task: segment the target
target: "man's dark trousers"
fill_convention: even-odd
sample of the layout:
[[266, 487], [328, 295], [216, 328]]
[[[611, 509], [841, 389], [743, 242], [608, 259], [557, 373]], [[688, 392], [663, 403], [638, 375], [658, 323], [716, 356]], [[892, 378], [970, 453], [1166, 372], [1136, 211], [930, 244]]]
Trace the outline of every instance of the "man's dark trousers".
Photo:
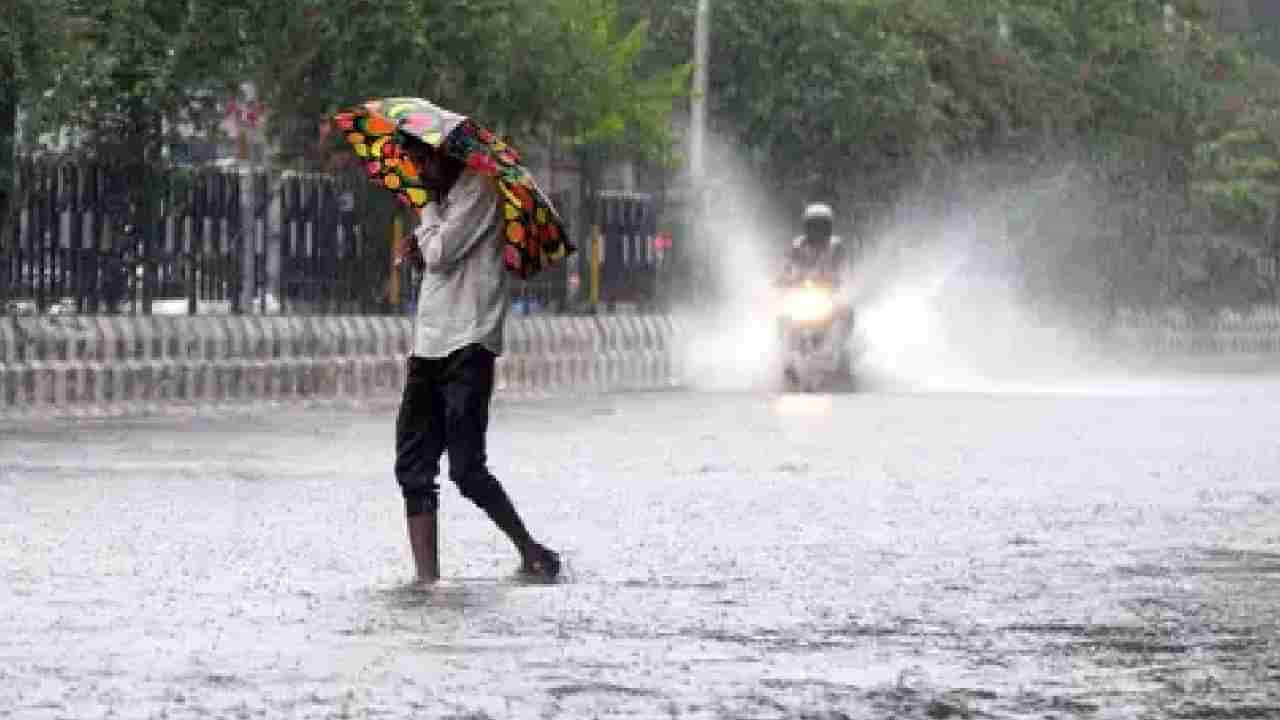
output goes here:
[[396, 425], [396, 454], [395, 473], [404, 497], [407, 516], [437, 511], [439, 462], [442, 455], [448, 452], [450, 477], [464, 496], [490, 515], [504, 515], [511, 503], [502, 486], [487, 468], [486, 441], [490, 405], [494, 387], [496, 356], [481, 345], [471, 344], [443, 358], [409, 357], [407, 377]]

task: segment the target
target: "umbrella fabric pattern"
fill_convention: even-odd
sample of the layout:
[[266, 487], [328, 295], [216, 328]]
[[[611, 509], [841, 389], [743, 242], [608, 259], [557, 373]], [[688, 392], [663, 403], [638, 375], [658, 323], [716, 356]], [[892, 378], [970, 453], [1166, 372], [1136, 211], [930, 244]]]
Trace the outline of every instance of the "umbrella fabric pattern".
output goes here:
[[435, 199], [421, 181], [420, 171], [403, 151], [406, 136], [440, 149], [466, 164], [467, 168], [491, 179], [501, 206], [504, 244], [503, 257], [505, 267], [520, 279], [528, 278], [555, 264], [576, 250], [567, 236], [562, 219], [529, 172], [522, 165], [518, 151], [474, 121], [418, 98], [387, 98], [367, 102], [334, 115], [334, 122], [362, 163], [371, 182], [394, 193], [404, 205], [420, 210]]

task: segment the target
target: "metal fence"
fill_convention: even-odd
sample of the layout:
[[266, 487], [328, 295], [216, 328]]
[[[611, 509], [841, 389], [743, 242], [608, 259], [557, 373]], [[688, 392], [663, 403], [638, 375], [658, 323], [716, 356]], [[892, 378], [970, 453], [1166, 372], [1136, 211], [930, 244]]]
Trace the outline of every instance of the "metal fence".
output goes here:
[[0, 244], [0, 310], [19, 313], [155, 313], [326, 312], [378, 313], [398, 310], [385, 291], [390, 270], [391, 245], [387, 234], [395, 206], [373, 194], [364, 182], [318, 175], [285, 174], [272, 176], [260, 169], [152, 169], [143, 181], [146, 209], [139, 209], [138, 193], [130, 194], [122, 170], [92, 163], [26, 162], [18, 164], [18, 185]]
[[292, 175], [278, 180], [277, 200], [268, 192], [261, 193], [268, 211], [263, 220], [263, 231], [256, 232], [254, 285], [259, 289], [254, 298], [260, 309], [270, 312], [273, 297], [283, 311], [313, 313], [380, 313], [401, 311], [404, 304], [387, 290], [391, 274], [392, 222], [397, 211], [388, 193], [372, 193], [373, 188], [359, 178]]
[[609, 304], [623, 303], [643, 305], [652, 301], [657, 295], [658, 268], [664, 253], [658, 245], [657, 221], [653, 200], [648, 194], [612, 192], [600, 192], [595, 199], [595, 223], [599, 230], [599, 301]]
[[[144, 180], [146, 211], [140, 211], [120, 169], [92, 163], [27, 160], [18, 163], [18, 184], [0, 238], [0, 313], [37, 314], [53, 313], [200, 314], [217, 313], [374, 314], [411, 312], [416, 302], [417, 274], [406, 267], [392, 267], [393, 240], [413, 223], [389, 195], [357, 176], [266, 172], [260, 168], [152, 169]], [[598, 266], [591, 267], [592, 233], [569, 230], [582, 251], [573, 261], [513, 286], [512, 300], [519, 311], [561, 311], [624, 303], [649, 306], [657, 295], [662, 258], [652, 200], [646, 195], [603, 193], [588, 199], [573, 213], [574, 199], [563, 193], [552, 198], [572, 226], [574, 217], [588, 222], [598, 233]]]

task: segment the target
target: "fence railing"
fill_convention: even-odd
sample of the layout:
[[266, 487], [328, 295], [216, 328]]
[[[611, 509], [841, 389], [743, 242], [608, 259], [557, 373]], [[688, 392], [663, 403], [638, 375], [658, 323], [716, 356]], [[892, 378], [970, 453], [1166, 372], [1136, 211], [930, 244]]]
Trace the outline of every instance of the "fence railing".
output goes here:
[[1194, 312], [1183, 309], [1170, 309], [1160, 312], [1149, 312], [1126, 310], [1118, 313], [1110, 332], [1114, 348], [1134, 351], [1140, 351], [1175, 357], [1194, 356], [1249, 355], [1280, 356], [1280, 306], [1257, 306], [1244, 311], [1224, 309], [1213, 312]]
[[[392, 268], [393, 236], [412, 225], [388, 194], [373, 187], [357, 174], [338, 175], [271, 173], [259, 168], [152, 168], [145, 179], [145, 212], [120, 169], [96, 163], [24, 160], [18, 164], [18, 182], [0, 238], [0, 314], [208, 314], [212, 313], [379, 314], [408, 312], [415, 304], [418, 279], [409, 268]], [[571, 302], [570, 276], [580, 271], [572, 264], [513, 287], [513, 302], [527, 311], [564, 310]], [[611, 289], [629, 286], [633, 279], [609, 274], [609, 297], [627, 295]]]
[[193, 313], [202, 305], [240, 311], [249, 285], [249, 239], [245, 221], [255, 211], [246, 205], [254, 190], [266, 187], [263, 173], [177, 170], [149, 172], [143, 182], [146, 203], [139, 203], [137, 192], [131, 193], [120, 170], [99, 164], [26, 161], [18, 163], [18, 183], [7, 221], [9, 232], [0, 239], [0, 310], [40, 313], [150, 313], [158, 300], [169, 309], [177, 302]]
[[658, 294], [658, 274], [665, 252], [658, 244], [657, 219], [653, 201], [649, 195], [638, 193], [601, 192], [594, 199], [593, 215], [601, 243], [598, 254], [600, 282], [599, 299], [606, 303], [647, 303]]

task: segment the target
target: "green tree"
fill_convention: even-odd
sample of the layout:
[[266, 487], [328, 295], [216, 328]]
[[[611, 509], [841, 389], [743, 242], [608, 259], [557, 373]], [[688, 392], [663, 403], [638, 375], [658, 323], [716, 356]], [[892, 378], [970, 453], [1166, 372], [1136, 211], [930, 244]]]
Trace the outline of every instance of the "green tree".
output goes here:
[[69, 36], [73, 26], [65, 17], [65, 0], [12, 0], [0, 10], [0, 95], [0, 245], [3, 245], [8, 217], [7, 207], [15, 182], [12, 160], [19, 130], [17, 123], [20, 107], [40, 106], [46, 92], [57, 79], [57, 69], [65, 60], [70, 44]]
[[287, 160], [297, 160], [314, 148], [321, 122], [338, 107], [370, 96], [417, 93], [512, 131], [555, 135], [573, 147], [629, 144], [639, 155], [667, 156], [672, 140], [667, 118], [688, 73], [678, 67], [640, 76], [635, 59], [647, 42], [644, 22], [622, 26], [614, 0], [559, 0], [538, 4], [513, 4], [496, 0], [358, 0], [348, 3], [296, 0], [261, 5], [243, 0], [114, 0], [110, 2], [14, 0], [40, 13], [15, 12], [24, 23], [5, 23], [5, 61], [27, 57], [14, 44], [24, 38], [59, 38], [40, 23], [76, 32], [52, 44], [56, 61], [40, 82], [48, 91], [38, 104], [27, 101], [37, 128], [75, 127], [83, 133], [86, 151], [97, 156], [157, 162], [164, 145], [163, 128], [183, 123], [208, 124], [216, 120], [217, 105], [251, 81], [269, 104], [272, 134], [281, 140]]
[[241, 80], [245, 69], [240, 48], [242, 34], [249, 21], [249, 2], [223, 1], [116, 0], [96, 3], [83, 0], [65, 0], [57, 23], [68, 29], [60, 54], [60, 65], [40, 103], [29, 106], [34, 127], [47, 131], [65, 127], [75, 128], [83, 137], [82, 152], [106, 161], [123, 163], [158, 162], [165, 142], [164, 130], [180, 122], [196, 121]]
[[536, 79], [530, 78], [528, 104], [547, 108], [529, 129], [549, 136], [548, 141], [566, 146], [577, 158], [589, 184], [596, 184], [604, 164], [610, 159], [624, 157], [668, 166], [675, 160], [671, 117], [677, 102], [688, 97], [689, 64], [678, 59], [662, 68], [646, 67], [641, 58], [650, 44], [649, 23], [643, 19], [627, 25], [616, 0], [550, 0], [542, 17], [543, 27], [531, 26], [552, 51], [544, 50], [542, 69]]
[[1203, 140], [1198, 146], [1193, 188], [1197, 199], [1213, 212], [1220, 224], [1235, 229], [1270, 229], [1274, 226], [1280, 195], [1280, 68], [1265, 60], [1245, 65], [1228, 99], [1204, 127]]
[[647, 77], [639, 75], [634, 58], [647, 43], [644, 23], [623, 28], [614, 0], [554, 0], [544, 3], [510, 3], [497, 0], [395, 0], [341, 4], [305, 0], [295, 5], [277, 4], [258, 13], [252, 39], [254, 76], [269, 103], [286, 160], [304, 159], [308, 149], [315, 149], [316, 128], [335, 108], [372, 96], [417, 95], [476, 117], [504, 131], [576, 148], [626, 144], [639, 156], [666, 157], [672, 142], [668, 119], [687, 72], [676, 66]]

